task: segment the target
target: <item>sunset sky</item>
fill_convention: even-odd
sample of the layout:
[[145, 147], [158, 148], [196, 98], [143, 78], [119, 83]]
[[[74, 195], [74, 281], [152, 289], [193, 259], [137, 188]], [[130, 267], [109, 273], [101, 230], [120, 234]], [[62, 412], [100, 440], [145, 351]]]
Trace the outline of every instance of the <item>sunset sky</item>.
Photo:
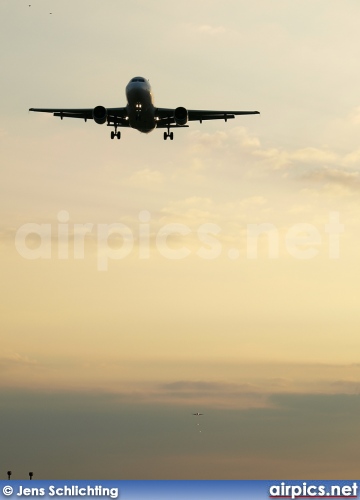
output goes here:
[[[1, 271], [0, 319], [0, 462], [4, 474], [10, 469], [17, 480], [33, 470], [37, 479], [188, 479], [357, 478], [360, 455], [360, 284], [360, 5], [358, 0], [183, 0], [174, 3], [163, 0], [31, 0], [1, 0], [0, 7], [1, 114], [0, 119], [0, 267]], [[192, 122], [189, 128], [174, 131], [174, 140], [164, 142], [162, 129], [147, 135], [123, 128], [121, 141], [110, 141], [110, 128], [93, 123], [27, 112], [30, 107], [66, 107], [125, 106], [125, 84], [137, 75], [150, 79], [156, 106], [194, 109], [259, 110], [261, 115], [237, 117], [234, 121]], [[121, 224], [126, 236], [109, 233]]]

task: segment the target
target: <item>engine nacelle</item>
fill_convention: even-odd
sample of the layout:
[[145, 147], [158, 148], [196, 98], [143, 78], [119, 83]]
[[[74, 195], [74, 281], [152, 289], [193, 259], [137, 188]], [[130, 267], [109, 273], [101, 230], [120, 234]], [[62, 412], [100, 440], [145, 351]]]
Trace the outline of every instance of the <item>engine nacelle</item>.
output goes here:
[[187, 123], [188, 119], [188, 112], [186, 108], [182, 107], [177, 107], [174, 112], [174, 119], [177, 125], [184, 125]]
[[106, 122], [107, 118], [107, 110], [105, 107], [101, 106], [96, 106], [93, 110], [93, 117], [94, 121], [98, 124], [103, 124]]

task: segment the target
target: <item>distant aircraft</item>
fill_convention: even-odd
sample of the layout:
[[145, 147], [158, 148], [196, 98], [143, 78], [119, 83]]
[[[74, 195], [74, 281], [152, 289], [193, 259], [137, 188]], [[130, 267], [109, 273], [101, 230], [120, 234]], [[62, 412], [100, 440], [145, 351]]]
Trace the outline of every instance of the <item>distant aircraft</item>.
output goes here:
[[115, 128], [111, 133], [111, 139], [115, 138], [120, 139], [121, 133], [116, 128], [123, 127], [130, 127], [147, 134], [156, 128], [168, 129], [164, 133], [164, 141], [168, 138], [173, 141], [173, 132], [170, 132], [170, 128], [183, 127], [188, 127], [188, 121], [197, 121], [222, 119], [226, 121], [235, 118], [235, 115], [242, 115], [259, 114], [259, 111], [222, 111], [200, 110], [188, 110], [184, 107], [170, 108], [158, 108], [154, 106], [152, 90], [149, 81], [142, 77], [135, 77], [130, 80], [125, 90], [127, 101], [126, 107], [110, 108], [106, 108], [100, 105], [93, 108], [74, 109], [66, 108], [30, 108], [30, 111], [50, 113], [61, 118], [78, 118], [86, 120], [93, 119], [98, 124], [106, 124]]
[[197, 412], [192, 414], [195, 416], [200, 416], [204, 414], [200, 413]]

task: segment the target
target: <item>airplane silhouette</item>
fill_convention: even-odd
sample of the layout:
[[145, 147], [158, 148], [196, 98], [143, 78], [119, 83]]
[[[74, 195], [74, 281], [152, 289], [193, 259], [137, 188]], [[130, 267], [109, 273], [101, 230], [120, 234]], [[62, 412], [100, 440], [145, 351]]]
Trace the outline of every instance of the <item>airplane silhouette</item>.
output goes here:
[[224, 111], [202, 110], [189, 110], [182, 106], [174, 108], [159, 108], [154, 106], [152, 90], [149, 81], [142, 77], [135, 77], [130, 80], [125, 90], [127, 101], [126, 107], [106, 108], [103, 106], [97, 106], [93, 108], [30, 108], [29, 111], [53, 113], [53, 115], [62, 118], [79, 118], [85, 121], [93, 119], [98, 124], [106, 124], [115, 128], [111, 133], [111, 139], [115, 138], [120, 139], [121, 133], [116, 128], [123, 127], [129, 127], [137, 130], [143, 133], [148, 133], [157, 128], [164, 128], [168, 130], [164, 134], [164, 141], [169, 137], [173, 141], [174, 133], [170, 132], [170, 128], [188, 127], [188, 122], [193, 121], [198, 121], [222, 119], [226, 121], [235, 118], [236, 115], [242, 115], [259, 114], [259, 111]]

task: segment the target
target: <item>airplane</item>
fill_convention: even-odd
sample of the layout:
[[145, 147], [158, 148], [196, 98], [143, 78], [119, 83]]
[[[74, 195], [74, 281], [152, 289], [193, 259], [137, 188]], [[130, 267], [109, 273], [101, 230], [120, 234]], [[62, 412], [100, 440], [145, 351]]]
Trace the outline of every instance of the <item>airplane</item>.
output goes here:
[[115, 138], [120, 139], [121, 133], [117, 129], [120, 127], [130, 127], [144, 133], [148, 133], [157, 128], [168, 129], [164, 133], [164, 141], [168, 138], [173, 141], [174, 133], [170, 132], [170, 128], [188, 127], [188, 121], [199, 121], [223, 119], [226, 123], [228, 119], [233, 119], [237, 115], [242, 115], [259, 114], [259, 111], [223, 111], [201, 110], [189, 110], [181, 106], [174, 108], [158, 108], [154, 106], [152, 89], [148, 80], [142, 77], [133, 77], [127, 85], [125, 91], [127, 102], [125, 107], [106, 108], [100, 105], [93, 108], [30, 108], [29, 111], [51, 113], [56, 117], [65, 118], [78, 118], [86, 121], [92, 119], [98, 124], [106, 124], [115, 128], [111, 133], [111, 139]]
[[204, 414], [200, 413], [197, 412], [192, 414], [195, 416], [201, 416]]

